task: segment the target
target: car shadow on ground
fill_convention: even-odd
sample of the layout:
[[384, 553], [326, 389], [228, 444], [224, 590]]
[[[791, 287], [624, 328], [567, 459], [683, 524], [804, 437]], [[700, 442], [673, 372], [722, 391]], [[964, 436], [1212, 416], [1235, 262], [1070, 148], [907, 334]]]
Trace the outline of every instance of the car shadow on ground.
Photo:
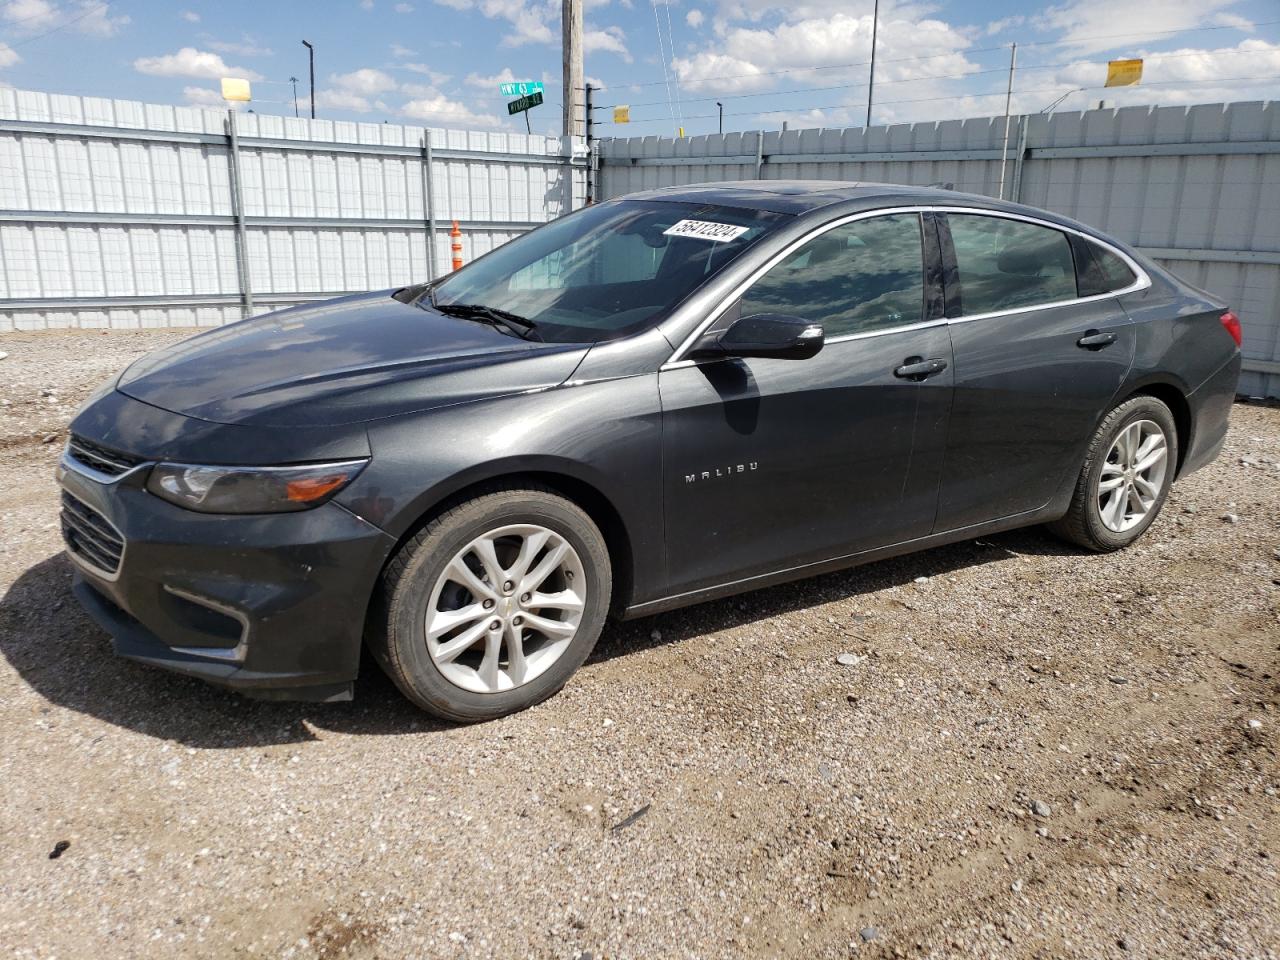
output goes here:
[[[330, 704], [255, 701], [198, 681], [122, 659], [113, 654], [109, 637], [80, 609], [71, 592], [72, 568], [65, 556], [58, 553], [31, 567], [18, 578], [0, 601], [0, 653], [35, 692], [51, 703], [136, 732], [198, 748], [234, 748], [296, 743], [317, 739], [317, 730], [354, 735], [389, 735], [448, 730], [450, 725], [433, 720], [408, 702], [367, 656], [362, 664], [353, 702]], [[608, 623], [589, 664], [838, 600], [876, 593], [887, 588], [1018, 555], [1071, 555], [1078, 551], [1034, 529], [973, 540], [624, 623]]]

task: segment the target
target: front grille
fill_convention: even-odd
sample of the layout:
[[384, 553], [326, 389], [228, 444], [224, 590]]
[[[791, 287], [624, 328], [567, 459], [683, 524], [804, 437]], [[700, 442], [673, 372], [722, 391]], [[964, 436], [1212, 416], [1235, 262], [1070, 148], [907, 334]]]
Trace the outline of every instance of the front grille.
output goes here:
[[74, 556], [95, 569], [109, 576], [113, 576], [118, 572], [125, 547], [124, 537], [105, 517], [82, 501], [64, 491], [62, 495], [61, 525], [63, 537], [68, 549]]
[[142, 459], [108, 449], [72, 433], [69, 439], [68, 450], [73, 458], [93, 470], [111, 476], [119, 476], [141, 463]]

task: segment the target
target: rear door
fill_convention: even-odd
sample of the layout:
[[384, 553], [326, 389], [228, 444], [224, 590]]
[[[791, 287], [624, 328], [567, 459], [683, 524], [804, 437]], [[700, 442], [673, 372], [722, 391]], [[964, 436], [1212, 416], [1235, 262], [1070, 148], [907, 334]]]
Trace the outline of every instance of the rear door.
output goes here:
[[[757, 279], [711, 328], [720, 330], [738, 316], [781, 312], [823, 324], [827, 342], [821, 352], [808, 360], [745, 358], [676, 362], [659, 373], [663, 415], [663, 462], [668, 570], [673, 593], [713, 585], [929, 534], [933, 526], [950, 387], [950, 346], [942, 306], [936, 231], [918, 212], [855, 219], [822, 233], [788, 253]], [[910, 373], [902, 367], [936, 360], [932, 373]]]
[[[942, 532], [1029, 512], [1044, 506], [1068, 476], [1080, 468], [1086, 444], [1132, 365], [1135, 345], [1134, 324], [1082, 254], [1093, 243], [1042, 222], [995, 214], [948, 212], [942, 224], [942, 249], [948, 266], [947, 305], [954, 354], [955, 386], [936, 530]], [[1127, 274], [1130, 289], [1139, 279], [1121, 259], [1108, 253]]]

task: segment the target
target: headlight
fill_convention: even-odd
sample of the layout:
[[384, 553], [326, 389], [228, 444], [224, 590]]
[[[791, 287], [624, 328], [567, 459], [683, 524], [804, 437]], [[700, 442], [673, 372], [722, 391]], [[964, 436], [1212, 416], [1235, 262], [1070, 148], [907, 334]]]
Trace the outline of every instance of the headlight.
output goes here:
[[329, 463], [274, 467], [231, 467], [160, 463], [152, 469], [147, 485], [150, 492], [182, 507], [200, 512], [237, 514], [270, 513], [305, 510], [323, 504], [354, 479], [369, 461], [363, 459]]

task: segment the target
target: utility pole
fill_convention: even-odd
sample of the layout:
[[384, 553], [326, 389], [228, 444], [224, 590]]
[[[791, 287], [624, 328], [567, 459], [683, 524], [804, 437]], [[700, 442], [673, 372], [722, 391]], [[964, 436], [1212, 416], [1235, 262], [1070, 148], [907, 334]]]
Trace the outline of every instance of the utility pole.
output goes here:
[[1010, 131], [1011, 113], [1011, 100], [1016, 64], [1016, 43], [1012, 43], [1011, 48], [1011, 56], [1008, 80], [1003, 145], [1001, 159], [999, 187], [999, 198], [1004, 199], [1005, 177]]
[[562, 54], [563, 84], [563, 136], [575, 136], [585, 129], [585, 124], [579, 125], [578, 95], [585, 92], [583, 57], [583, 0], [562, 0]]
[[724, 110], [723, 103], [717, 101], [716, 105], [719, 111], [719, 119], [718, 132], [723, 135], [723, 122]]
[[308, 49], [309, 55], [310, 83], [310, 111], [311, 119], [315, 119], [315, 73], [314, 48], [312, 44], [305, 40], [301, 40], [302, 44]]
[[874, 1], [871, 46], [866, 123], [866, 127], [871, 127], [874, 80], [874, 73], [878, 25], [878, 12], [879, 0]]
[[295, 108], [295, 118], [299, 118], [299, 111], [297, 99], [297, 78], [293, 76], [289, 78], [292, 88], [293, 104]]

